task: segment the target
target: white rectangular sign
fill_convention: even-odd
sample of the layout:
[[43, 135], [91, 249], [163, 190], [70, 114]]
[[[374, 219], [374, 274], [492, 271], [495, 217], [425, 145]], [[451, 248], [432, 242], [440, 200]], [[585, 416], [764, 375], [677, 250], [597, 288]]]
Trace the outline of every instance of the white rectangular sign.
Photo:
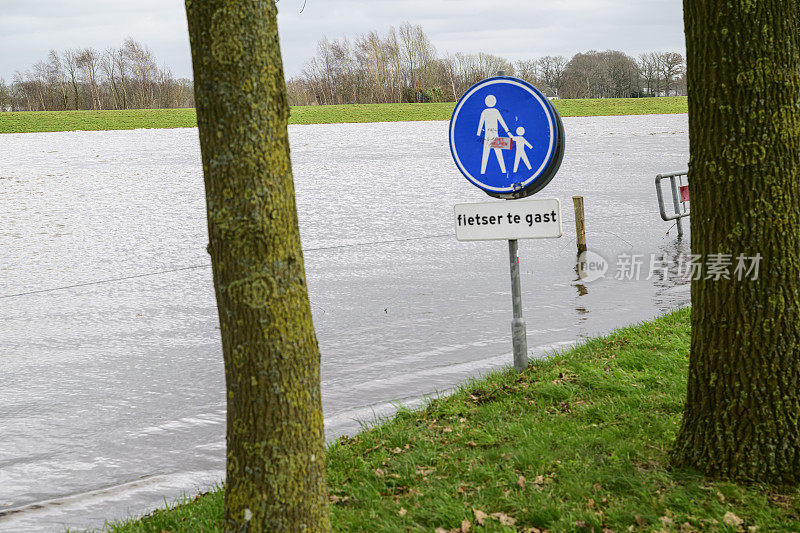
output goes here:
[[560, 200], [555, 198], [535, 199], [496, 201], [462, 204], [456, 204], [454, 209], [456, 236], [459, 241], [528, 239], [545, 238], [559, 238], [562, 234], [561, 211]]

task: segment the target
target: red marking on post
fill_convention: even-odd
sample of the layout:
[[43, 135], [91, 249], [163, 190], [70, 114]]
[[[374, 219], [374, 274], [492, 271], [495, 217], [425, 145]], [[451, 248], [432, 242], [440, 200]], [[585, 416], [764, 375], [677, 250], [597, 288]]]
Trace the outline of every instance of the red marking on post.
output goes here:
[[690, 186], [686, 185], [684, 186], [680, 186], [680, 200], [682, 203], [685, 202], [689, 202], [689, 187]]

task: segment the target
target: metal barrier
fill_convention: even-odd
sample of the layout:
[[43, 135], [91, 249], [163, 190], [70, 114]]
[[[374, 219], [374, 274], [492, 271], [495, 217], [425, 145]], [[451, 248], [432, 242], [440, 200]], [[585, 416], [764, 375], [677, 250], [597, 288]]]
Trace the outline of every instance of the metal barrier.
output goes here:
[[[683, 231], [681, 218], [691, 215], [686, 206], [689, 202], [688, 183], [688, 170], [680, 172], [658, 174], [655, 179], [655, 182], [661, 217], [664, 221], [676, 220], [679, 237], [683, 236]], [[668, 215], [663, 196], [661, 183], [662, 179], [669, 179], [672, 195], [673, 213]], [[686, 184], [684, 185], [684, 177], [686, 177]]]

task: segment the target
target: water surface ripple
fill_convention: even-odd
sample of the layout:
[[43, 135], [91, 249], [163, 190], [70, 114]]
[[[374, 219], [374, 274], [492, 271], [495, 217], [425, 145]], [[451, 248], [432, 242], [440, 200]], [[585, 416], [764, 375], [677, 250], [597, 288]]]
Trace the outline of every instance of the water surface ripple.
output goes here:
[[[0, 531], [61, 531], [64, 527], [102, 527], [105, 520], [142, 512], [221, 480], [224, 470], [225, 395], [217, 316], [208, 257], [202, 170], [196, 129], [7, 134], [0, 136], [0, 301]], [[511, 363], [509, 274], [506, 242], [457, 243], [452, 232], [453, 203], [488, 199], [456, 172], [447, 146], [447, 122], [290, 126], [290, 134], [298, 207], [313, 311], [322, 357], [322, 384], [327, 436], [358, 432], [359, 422], [389, 413], [397, 402], [414, 403], [466, 379]], [[560, 173], [540, 196], [560, 197], [565, 214], [563, 239], [520, 242], [523, 300], [530, 349], [537, 355], [614, 328], [649, 318], [689, 301], [688, 284], [657, 276], [647, 280], [648, 255], [639, 282], [613, 279], [617, 254], [676, 254], [688, 251], [657, 214], [653, 178], [656, 173], [684, 169], [689, 155], [686, 115], [566, 118], [567, 150]], [[591, 284], [576, 283], [572, 201], [574, 193], [586, 197], [588, 246], [612, 261], [609, 277]]]

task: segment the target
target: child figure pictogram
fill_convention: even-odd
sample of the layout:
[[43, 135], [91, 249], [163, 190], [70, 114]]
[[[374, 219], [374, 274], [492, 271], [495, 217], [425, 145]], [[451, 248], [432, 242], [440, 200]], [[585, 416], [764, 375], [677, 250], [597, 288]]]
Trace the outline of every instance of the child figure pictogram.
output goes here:
[[514, 164], [513, 168], [513, 172], [517, 172], [520, 160], [524, 162], [528, 169], [531, 170], [531, 165], [525, 152], [525, 148], [533, 148], [531, 144], [523, 137], [525, 131], [524, 127], [520, 126], [516, 129], [516, 135], [511, 136], [516, 147]]

